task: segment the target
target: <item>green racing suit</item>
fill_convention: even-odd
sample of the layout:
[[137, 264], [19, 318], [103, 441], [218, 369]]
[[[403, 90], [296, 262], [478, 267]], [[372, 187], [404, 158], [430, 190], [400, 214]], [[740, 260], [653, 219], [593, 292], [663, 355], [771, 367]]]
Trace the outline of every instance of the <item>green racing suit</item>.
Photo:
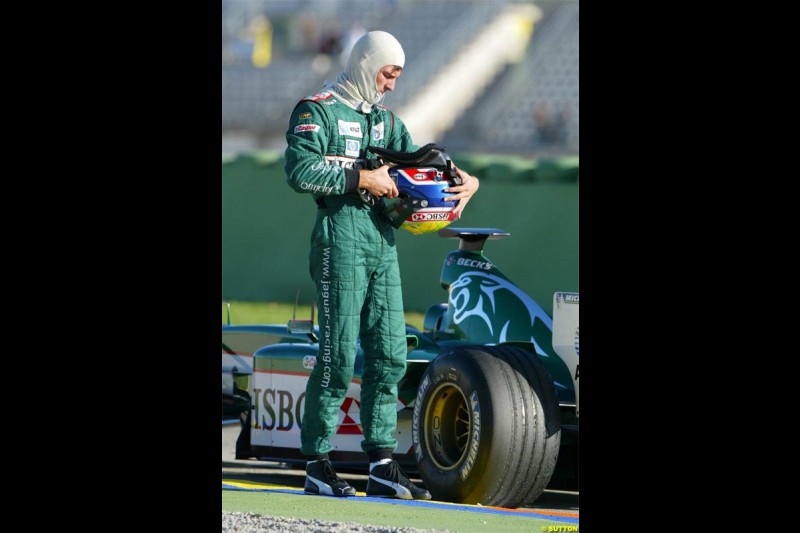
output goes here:
[[310, 273], [317, 287], [316, 302], [319, 314], [319, 352], [307, 383], [301, 431], [301, 453], [313, 457], [325, 456], [332, 448], [330, 441], [336, 431], [340, 409], [354, 374], [358, 337], [364, 352], [364, 365], [361, 383], [360, 413], [363, 437], [361, 448], [371, 456], [377, 452], [394, 451], [397, 445], [394, 435], [397, 423], [397, 384], [405, 373], [407, 352], [401, 283], [393, 226], [380, 212], [380, 203], [370, 207], [358, 194], [358, 167], [374, 155], [365, 150], [369, 145], [407, 152], [418, 150], [403, 122], [385, 107], [374, 105], [368, 114], [355, 110], [338, 99], [328, 90], [300, 100], [292, 113], [286, 136], [288, 144], [285, 154], [287, 182], [295, 191], [312, 195], [318, 207], [311, 237]]

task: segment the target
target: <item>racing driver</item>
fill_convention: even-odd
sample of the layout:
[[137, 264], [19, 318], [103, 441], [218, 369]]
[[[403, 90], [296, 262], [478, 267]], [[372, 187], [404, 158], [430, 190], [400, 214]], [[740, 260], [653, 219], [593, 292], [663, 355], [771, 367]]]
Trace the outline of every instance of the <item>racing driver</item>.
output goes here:
[[[310, 273], [316, 285], [320, 338], [318, 355], [306, 387], [300, 451], [307, 459], [305, 493], [335, 496], [356, 496], [356, 490], [337, 475], [328, 457], [341, 406], [353, 378], [358, 337], [365, 355], [361, 382], [360, 413], [363, 436], [362, 447], [370, 461], [366, 496], [430, 500], [430, 492], [413, 484], [392, 457], [396, 447], [398, 384], [405, 372], [407, 352], [401, 282], [393, 227], [377, 205], [364, 200], [364, 190], [376, 197], [396, 198], [399, 192], [385, 165], [369, 170], [364, 161], [375, 156], [367, 151], [368, 145], [409, 153], [418, 149], [401, 119], [381, 103], [386, 93], [393, 91], [405, 65], [404, 49], [395, 37], [383, 31], [370, 31], [357, 40], [345, 66], [334, 82], [326, 82], [320, 93], [303, 98], [292, 111], [286, 136], [285, 169], [288, 183], [297, 193], [309, 193], [316, 203], [316, 219], [311, 236]], [[454, 210], [458, 217], [479, 187], [479, 179], [457, 168], [463, 185], [448, 188], [449, 201], [460, 200]]]

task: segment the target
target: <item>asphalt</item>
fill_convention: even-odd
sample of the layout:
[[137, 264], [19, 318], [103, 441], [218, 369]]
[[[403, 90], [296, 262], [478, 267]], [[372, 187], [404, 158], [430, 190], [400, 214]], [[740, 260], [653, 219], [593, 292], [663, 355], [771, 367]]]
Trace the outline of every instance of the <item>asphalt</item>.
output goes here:
[[[251, 460], [235, 460], [235, 444], [239, 431], [238, 423], [224, 424], [222, 428], [222, 481], [233, 480], [301, 489], [303, 489], [305, 473], [302, 469], [295, 469], [283, 463]], [[538, 500], [525, 508], [545, 512], [566, 512], [577, 516], [579, 512], [579, 492], [546, 490]], [[368, 475], [340, 472], [339, 476], [347, 481], [359, 492], [365, 491]], [[421, 479], [410, 476], [412, 481], [421, 483]]]

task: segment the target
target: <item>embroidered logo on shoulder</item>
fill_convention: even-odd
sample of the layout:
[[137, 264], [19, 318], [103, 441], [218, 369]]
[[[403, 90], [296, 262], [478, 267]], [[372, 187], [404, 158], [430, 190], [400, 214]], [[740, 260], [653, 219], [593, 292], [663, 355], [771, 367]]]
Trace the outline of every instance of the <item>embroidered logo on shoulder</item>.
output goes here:
[[308, 119], [312, 116], [310, 112], [306, 112], [301, 114], [298, 116], [298, 119], [302, 120], [304, 119]]
[[318, 93], [309, 98], [311, 100], [315, 101], [322, 100], [326, 100], [330, 98], [331, 98], [332, 94], [330, 91], [324, 91], [319, 93]]
[[300, 133], [310, 131], [317, 132], [320, 128], [320, 126], [315, 124], [300, 124], [295, 127], [294, 133]]

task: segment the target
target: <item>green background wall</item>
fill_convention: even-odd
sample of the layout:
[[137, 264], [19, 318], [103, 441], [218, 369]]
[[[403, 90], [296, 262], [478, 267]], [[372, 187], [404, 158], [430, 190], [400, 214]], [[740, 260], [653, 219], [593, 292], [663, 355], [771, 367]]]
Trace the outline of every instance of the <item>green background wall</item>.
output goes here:
[[[552, 315], [552, 296], [555, 291], [579, 291], [578, 215], [579, 201], [578, 158], [535, 161], [516, 157], [455, 153], [450, 155], [458, 165], [481, 179], [480, 191], [470, 202], [461, 219], [449, 227], [490, 227], [510, 231], [511, 237], [486, 243], [484, 254], [508, 276]], [[260, 152], [222, 157], [222, 299], [231, 300], [293, 302], [299, 288], [301, 303], [310, 304], [315, 289], [308, 273], [309, 240], [316, 208], [310, 195], [296, 193], [286, 184], [282, 154]], [[432, 304], [446, 301], [446, 293], [438, 283], [444, 256], [458, 245], [458, 239], [442, 239], [435, 233], [417, 236], [398, 229], [397, 241], [406, 311], [423, 311]]]

